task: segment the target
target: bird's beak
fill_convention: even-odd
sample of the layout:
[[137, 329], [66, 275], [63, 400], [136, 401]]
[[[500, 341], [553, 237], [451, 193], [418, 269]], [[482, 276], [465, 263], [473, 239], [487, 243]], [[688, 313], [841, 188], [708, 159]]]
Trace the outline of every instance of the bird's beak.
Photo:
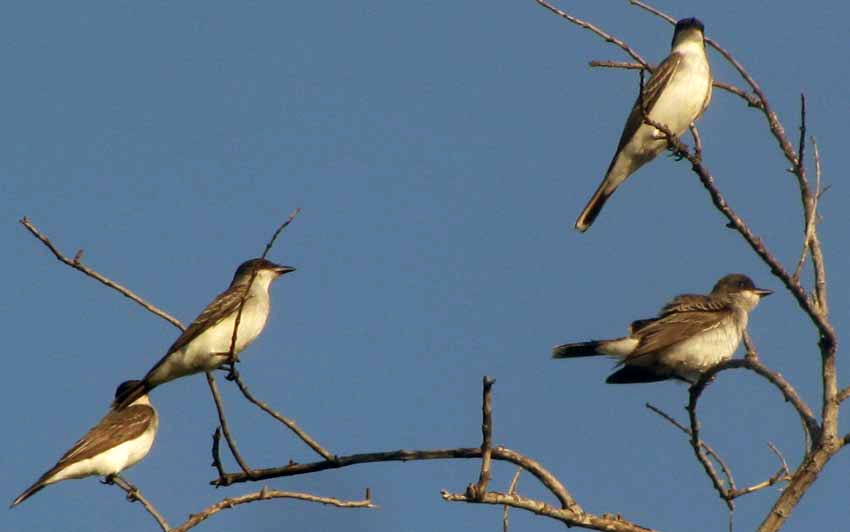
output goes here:
[[296, 268], [288, 266], [278, 266], [273, 270], [280, 275], [284, 275], [284, 274], [296, 271]]
[[754, 293], [760, 297], [764, 297], [769, 295], [773, 293], [773, 291], [768, 289], [763, 289], [757, 288], [753, 290]]

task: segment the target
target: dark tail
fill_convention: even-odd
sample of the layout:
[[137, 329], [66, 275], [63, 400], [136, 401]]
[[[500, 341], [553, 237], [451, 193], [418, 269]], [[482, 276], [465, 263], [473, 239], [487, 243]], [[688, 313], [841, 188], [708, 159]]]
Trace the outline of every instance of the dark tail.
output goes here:
[[10, 506], [11, 509], [24, 501], [42, 489], [47, 485], [43, 483], [43, 476], [35, 483], [22, 493], [14, 500]]
[[147, 381], [129, 381], [120, 387], [119, 387], [112, 405], [112, 410], [120, 410], [130, 405], [136, 400], [149, 392], [153, 387], [148, 384]]
[[575, 224], [575, 228], [581, 232], [585, 232], [592, 224], [600, 213], [602, 208], [607, 200], [613, 192], [613, 190], [607, 190], [607, 182], [603, 181], [579, 216]]
[[552, 358], [560, 359], [561, 358], [568, 358], [585, 357], [603, 355], [603, 353], [599, 352], [597, 349], [601, 342], [595, 341], [591, 341], [587, 342], [583, 342], [558, 345], [552, 349]]
[[649, 369], [641, 366], [627, 365], [621, 368], [612, 374], [606, 379], [606, 383], [615, 384], [649, 383], [667, 380], [672, 377], [669, 375], [660, 375]]

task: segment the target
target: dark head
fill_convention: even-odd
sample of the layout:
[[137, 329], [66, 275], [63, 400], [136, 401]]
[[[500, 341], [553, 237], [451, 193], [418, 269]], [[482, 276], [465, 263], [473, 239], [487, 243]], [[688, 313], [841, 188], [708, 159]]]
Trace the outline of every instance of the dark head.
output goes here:
[[279, 265], [262, 258], [255, 258], [242, 263], [235, 272], [234, 278], [234, 282], [238, 279], [243, 278], [247, 281], [250, 277], [253, 271], [262, 272], [266, 272], [273, 273], [275, 277], [295, 271], [294, 267]]
[[702, 42], [704, 38], [704, 26], [702, 22], [694, 17], [679, 20], [676, 24], [671, 44], [672, 48], [684, 40], [694, 39]]
[[138, 380], [129, 380], [120, 384], [116, 389], [114, 398], [117, 399], [120, 397], [124, 396], [124, 394], [138, 387], [142, 382]]
[[752, 294], [757, 302], [759, 298], [772, 294], [774, 290], [767, 290], [763, 288], [757, 288], [753, 280], [745, 275], [738, 273], [731, 273], [718, 281], [711, 290], [711, 294]]

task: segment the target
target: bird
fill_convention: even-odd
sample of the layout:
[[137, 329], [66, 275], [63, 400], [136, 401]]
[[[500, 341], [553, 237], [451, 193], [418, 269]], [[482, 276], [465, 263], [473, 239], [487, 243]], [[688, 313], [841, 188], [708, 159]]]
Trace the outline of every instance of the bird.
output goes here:
[[595, 220], [607, 200], [628, 177], [665, 150], [668, 144], [665, 134], [651, 125], [645, 123], [642, 105], [651, 121], [667, 126], [672, 133], [679, 136], [702, 115], [707, 108], [711, 99], [713, 79], [705, 48], [704, 26], [697, 18], [688, 18], [677, 21], [672, 39], [671, 52], [654, 71], [631, 110], [624, 127], [616, 150], [603, 180], [577, 219], [575, 226], [578, 231], [585, 232]]
[[[294, 267], [278, 265], [261, 257], [243, 262], [237, 269], [230, 286], [210, 303], [170, 347], [167, 352], [147, 373], [135, 387], [128, 389], [113, 402], [113, 408], [121, 409], [143, 394], [147, 393], [157, 386], [175, 379], [197, 373], [211, 371], [232, 360], [231, 347], [236, 320], [239, 314], [239, 327], [232, 355], [236, 356], [257, 338], [264, 328], [270, 311], [269, 285], [280, 276], [295, 271]], [[244, 295], [244, 302], [240, 315], [239, 310]]]
[[[121, 410], [111, 410], [63, 455], [56, 464], [14, 500], [10, 507], [15, 507], [48, 485], [68, 479], [75, 479], [96, 475], [110, 477], [134, 465], [144, 458], [153, 446], [158, 426], [158, 414], [150, 403], [148, 395], [144, 394], [136, 399], [128, 406]], [[125, 381], [117, 389], [115, 394], [116, 398], [129, 388], [134, 387], [140, 381]]]
[[657, 317], [632, 322], [627, 336], [614, 339], [562, 344], [553, 348], [552, 357], [558, 359], [606, 355], [619, 359], [618, 370], [608, 376], [605, 382], [615, 384], [644, 383], [675, 379], [694, 384], [706, 370], [731, 358], [739, 346], [748, 321], [748, 315], [757, 305], [761, 298], [771, 294], [771, 290], [757, 288], [750, 278], [742, 274], [729, 274], [719, 279], [708, 295], [696, 294], [678, 295], [664, 306]]

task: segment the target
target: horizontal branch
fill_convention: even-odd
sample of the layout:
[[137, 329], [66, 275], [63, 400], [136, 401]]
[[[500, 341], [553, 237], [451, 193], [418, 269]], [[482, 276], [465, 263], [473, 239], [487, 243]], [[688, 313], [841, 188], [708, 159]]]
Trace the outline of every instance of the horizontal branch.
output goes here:
[[[424, 450], [401, 450], [338, 456], [332, 461], [322, 461], [302, 464], [294, 463], [281, 467], [253, 470], [251, 476], [244, 473], [229, 473], [211, 481], [210, 485], [225, 486], [250, 481], [301, 475], [320, 471], [343, 468], [357, 464], [398, 461], [402, 462], [441, 459], [467, 459], [482, 458], [482, 448], [475, 448], [463, 448]], [[492, 448], [492, 459], [510, 462], [520, 466], [533, 475], [550, 491], [554, 494], [564, 508], [569, 508], [576, 512], [582, 512], [580, 507], [557, 478], [535, 461], [510, 449], [498, 446]]]

